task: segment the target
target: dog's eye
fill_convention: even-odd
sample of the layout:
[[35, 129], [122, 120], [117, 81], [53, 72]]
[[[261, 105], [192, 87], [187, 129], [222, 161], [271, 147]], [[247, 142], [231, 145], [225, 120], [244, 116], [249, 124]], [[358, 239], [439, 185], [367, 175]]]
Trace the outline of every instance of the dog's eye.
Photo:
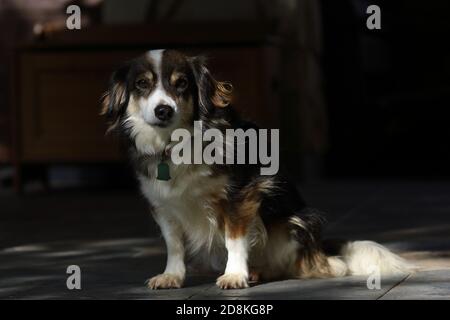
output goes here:
[[135, 84], [138, 89], [145, 90], [149, 88], [150, 87], [150, 83], [149, 83], [148, 79], [142, 78], [143, 79], [138, 79]]
[[178, 81], [175, 82], [175, 86], [178, 92], [179, 91], [184, 91], [188, 86], [188, 82], [186, 78], [182, 77], [176, 80]]

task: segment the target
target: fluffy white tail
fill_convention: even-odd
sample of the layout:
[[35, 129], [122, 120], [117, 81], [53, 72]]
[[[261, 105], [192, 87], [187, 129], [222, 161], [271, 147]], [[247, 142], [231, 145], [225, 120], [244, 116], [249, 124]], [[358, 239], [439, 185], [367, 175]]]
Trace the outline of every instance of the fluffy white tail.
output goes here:
[[417, 268], [406, 261], [402, 258], [395, 254], [385, 247], [373, 241], [356, 241], [347, 243], [341, 248], [340, 257], [329, 257], [328, 260], [330, 265], [334, 272], [335, 276], [352, 275], [369, 275], [377, 272], [385, 276], [399, 274], [406, 274], [412, 272]]

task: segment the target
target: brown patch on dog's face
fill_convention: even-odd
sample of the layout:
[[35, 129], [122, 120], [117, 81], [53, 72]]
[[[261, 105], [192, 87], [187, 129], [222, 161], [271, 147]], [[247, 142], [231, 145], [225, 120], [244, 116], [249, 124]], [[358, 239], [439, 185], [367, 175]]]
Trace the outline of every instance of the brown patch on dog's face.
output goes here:
[[153, 72], [149, 70], [144, 70], [136, 76], [136, 79], [134, 83], [135, 88], [135, 92], [134, 95], [139, 96], [146, 97], [151, 93], [154, 88], [156, 84], [156, 80]]
[[185, 127], [192, 127], [195, 116], [195, 104], [197, 93], [197, 89], [195, 80], [189, 57], [180, 52], [172, 50], [165, 50], [163, 54], [161, 68], [162, 82], [164, 89], [167, 93], [175, 102], [178, 107], [178, 111], [180, 116], [180, 120], [179, 125]]

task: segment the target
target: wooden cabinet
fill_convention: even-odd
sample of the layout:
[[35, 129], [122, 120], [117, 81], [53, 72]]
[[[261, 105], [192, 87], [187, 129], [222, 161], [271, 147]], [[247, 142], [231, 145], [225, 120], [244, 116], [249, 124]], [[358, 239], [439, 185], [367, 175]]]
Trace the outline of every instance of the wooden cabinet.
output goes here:
[[134, 53], [80, 52], [25, 52], [20, 55], [19, 110], [18, 114], [20, 131], [20, 162], [86, 162], [113, 161], [121, 158], [117, 144], [110, 138], [105, 137], [105, 128], [104, 121], [99, 115], [101, 94], [106, 90], [109, 76], [111, 72], [119, 62], [131, 57]]

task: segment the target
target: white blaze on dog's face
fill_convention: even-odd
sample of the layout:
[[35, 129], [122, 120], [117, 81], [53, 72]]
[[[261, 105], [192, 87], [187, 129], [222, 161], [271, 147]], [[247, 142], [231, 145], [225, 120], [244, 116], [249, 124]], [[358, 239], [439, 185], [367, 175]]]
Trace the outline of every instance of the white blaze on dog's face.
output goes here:
[[[144, 93], [144, 97], [139, 97], [137, 102], [143, 118], [146, 122], [152, 125], [160, 125], [172, 120], [172, 115], [177, 115], [178, 108], [174, 99], [168, 94], [163, 85], [162, 72], [162, 62], [163, 50], [156, 50], [148, 52], [148, 57], [154, 69], [153, 73], [150, 71], [139, 76], [136, 80], [136, 88]], [[151, 92], [146, 96], [145, 93], [149, 91]], [[148, 88], [152, 84], [152, 89]]]

